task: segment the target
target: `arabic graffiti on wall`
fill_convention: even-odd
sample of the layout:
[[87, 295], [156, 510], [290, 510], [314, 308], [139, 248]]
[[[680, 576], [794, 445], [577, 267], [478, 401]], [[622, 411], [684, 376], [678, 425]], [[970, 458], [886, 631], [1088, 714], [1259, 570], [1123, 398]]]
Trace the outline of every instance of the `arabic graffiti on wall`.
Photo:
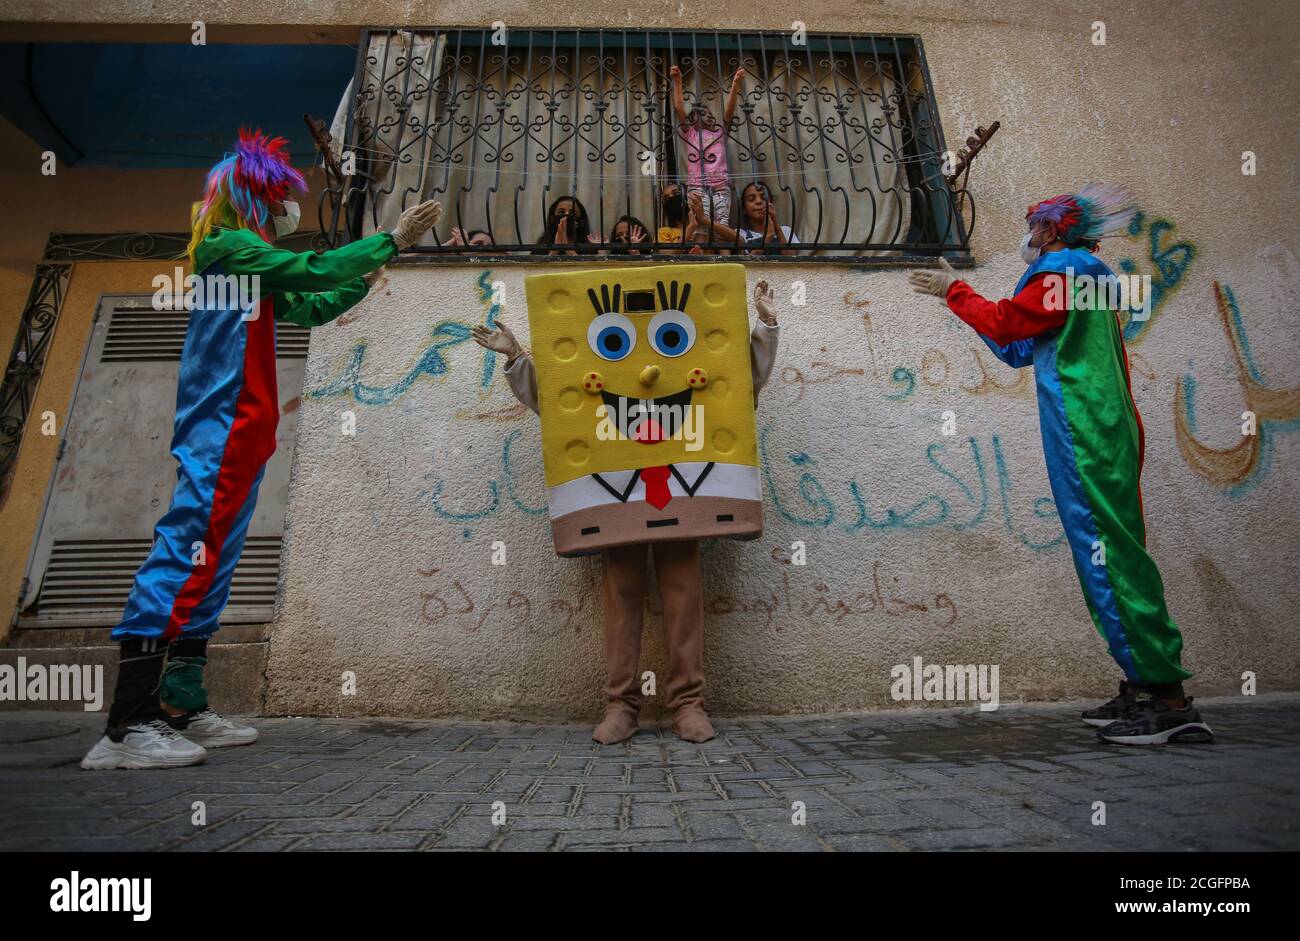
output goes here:
[[1144, 213], [1138, 212], [1129, 225], [1128, 233], [1131, 239], [1139, 239], [1145, 229], [1147, 236], [1147, 260], [1155, 272], [1142, 272], [1135, 261], [1129, 258], [1121, 259], [1119, 266], [1124, 274], [1151, 274], [1150, 316], [1141, 320], [1130, 320], [1125, 326], [1123, 335], [1126, 343], [1132, 344], [1142, 340], [1155, 321], [1160, 310], [1182, 283], [1197, 252], [1193, 244], [1186, 241], [1163, 244], [1166, 237], [1172, 238], [1176, 226], [1165, 218], [1148, 222]]
[[[873, 622], [917, 618], [933, 627], [946, 627], [958, 622], [958, 606], [945, 591], [908, 598], [900, 588], [900, 578], [887, 572], [885, 559], [872, 560], [870, 586], [840, 594], [823, 580], [797, 580], [791, 576], [790, 562], [776, 547], [771, 560], [782, 567], [779, 584], [764, 580], [762, 589], [748, 597], [726, 587], [705, 589], [704, 612], [712, 617], [742, 616], [747, 629], [757, 628], [779, 632], [792, 622], [804, 630], [826, 623]], [[494, 591], [482, 589], [435, 564], [415, 571], [422, 580], [419, 595], [420, 618], [427, 627], [457, 627], [466, 634], [485, 629], [535, 634], [545, 639], [581, 634], [600, 622], [600, 605], [594, 564], [589, 574], [594, 581], [590, 591], [559, 595], [522, 586], [499, 598]], [[651, 617], [662, 616], [662, 601], [647, 595], [645, 609]]]
[[395, 382], [385, 386], [369, 385], [362, 380], [368, 345], [364, 339], [356, 343], [347, 363], [337, 375], [319, 387], [304, 391], [303, 399], [324, 399], [339, 396], [349, 396], [359, 404], [371, 406], [389, 406], [405, 394], [422, 377], [439, 377], [447, 374], [449, 368], [445, 355], [446, 349], [470, 339], [470, 328], [463, 323], [447, 320], [439, 323], [433, 328], [430, 344], [425, 348], [412, 366]]
[[1190, 372], [1177, 380], [1174, 414], [1176, 440], [1184, 460], [1202, 478], [1239, 496], [1264, 475], [1275, 433], [1300, 429], [1300, 386], [1281, 390], [1268, 388], [1252, 353], [1240, 309], [1230, 287], [1215, 280], [1213, 289], [1218, 315], [1232, 354], [1244, 410], [1255, 414], [1255, 434], [1244, 433], [1236, 444], [1226, 448], [1212, 448], [1201, 443], [1196, 437], [1195, 402], [1195, 378]]
[[[920, 530], [943, 526], [962, 532], [983, 526], [999, 528], [1033, 551], [1049, 551], [1065, 541], [1052, 499], [1042, 495], [1030, 501], [1027, 511], [1035, 521], [1031, 527], [1018, 524], [1016, 507], [1024, 498], [1015, 488], [999, 436], [993, 434], [985, 447], [973, 436], [958, 447], [936, 442], [925, 448], [924, 462], [933, 479], [934, 489], [908, 507], [878, 507], [869, 488], [857, 479], [834, 480], [818, 475], [819, 459], [803, 451], [772, 458], [769, 425], [759, 434], [760, 461], [766, 492], [776, 512], [787, 524], [802, 530], [836, 530], [851, 535], [893, 530]], [[547, 507], [528, 503], [520, 496], [514, 447], [521, 433], [513, 430], [503, 437], [497, 473], [478, 484], [478, 494], [466, 494], [464, 485], [457, 488], [459, 495], [455, 506], [448, 502], [449, 481], [431, 471], [428, 484], [417, 496], [428, 501], [437, 517], [462, 525], [483, 522], [511, 507], [526, 515], [543, 515]], [[788, 486], [777, 471], [793, 468], [797, 476]]]
[[[975, 471], [968, 482], [945, 465], [947, 445], [931, 445], [924, 456], [927, 469], [957, 488], [946, 497], [933, 492], [912, 507], [873, 509], [857, 480], [844, 481], [840, 505], [834, 503], [810, 467], [816, 461], [808, 455], [792, 455], [773, 464], [767, 454], [767, 432], [763, 432], [763, 472], [778, 513], [790, 524], [814, 528], [836, 526], [849, 533], [890, 528], [917, 529], [946, 524], [962, 529], [975, 527], [1000, 515], [1002, 527], [1032, 549], [1052, 548], [1062, 540], [1035, 538], [1014, 525], [1008, 508], [1010, 479], [997, 435], [986, 444], [993, 458], [993, 486], [980, 444], [971, 438], [966, 446]], [[1214, 484], [1238, 494], [1263, 476], [1273, 434], [1293, 430], [1300, 419], [1300, 389], [1268, 389], [1251, 354], [1240, 310], [1229, 286], [1214, 282], [1214, 297], [1235, 364], [1246, 410], [1256, 413], [1259, 429], [1228, 448], [1207, 447], [1196, 438], [1195, 405], [1196, 382], [1190, 372], [1177, 380], [1174, 419], [1179, 452], [1195, 473]], [[915, 365], [883, 366], [874, 342], [870, 300], [856, 292], [846, 292], [843, 303], [859, 315], [866, 338], [867, 357], [862, 365], [837, 365], [825, 357], [781, 368], [776, 378], [793, 392], [792, 405], [802, 402], [812, 387], [840, 383], [872, 385], [885, 402], [907, 402], [923, 387], [955, 389], [971, 395], [1027, 395], [1031, 389], [1028, 370], [1004, 371], [992, 364], [981, 344], [971, 344], [963, 351], [928, 348]], [[373, 385], [364, 381], [368, 341], [357, 341], [344, 365], [328, 381], [303, 393], [305, 400], [345, 396], [364, 406], [390, 406], [422, 380], [449, 374], [448, 350], [471, 339], [469, 324], [447, 318], [438, 322], [412, 365], [393, 383]], [[1158, 313], [1184, 281], [1198, 250], [1190, 241], [1173, 241], [1175, 225], [1166, 218], [1149, 219], [1140, 212], [1128, 228], [1131, 239], [1145, 238], [1151, 277], [1151, 318], [1126, 324], [1125, 341], [1136, 344], [1145, 338]], [[543, 514], [545, 508], [527, 504], [519, 497], [510, 458], [515, 432], [502, 439], [500, 483], [488, 480], [480, 506], [457, 510], [447, 506], [445, 481], [435, 480], [422, 493], [442, 518], [466, 522], [485, 518], [501, 509], [502, 499], [529, 516]], [[494, 326], [501, 312], [491, 269], [484, 269], [474, 282], [485, 325]], [[514, 404], [491, 412], [457, 411], [456, 418], [511, 421], [525, 414], [523, 407]], [[791, 464], [800, 471], [794, 493], [784, 497], [775, 485], [774, 465], [786, 471]], [[496, 354], [483, 349], [478, 386], [486, 395], [497, 369]], [[1032, 506], [1035, 518], [1055, 518], [1050, 497], [1039, 497]], [[1151, 379], [1156, 375], [1139, 352], [1131, 352], [1134, 371]], [[1125, 257], [1118, 266], [1127, 274], [1143, 274], [1136, 261]], [[959, 519], [964, 503], [971, 504], [971, 519]], [[990, 509], [990, 489], [996, 490], [998, 509]]]

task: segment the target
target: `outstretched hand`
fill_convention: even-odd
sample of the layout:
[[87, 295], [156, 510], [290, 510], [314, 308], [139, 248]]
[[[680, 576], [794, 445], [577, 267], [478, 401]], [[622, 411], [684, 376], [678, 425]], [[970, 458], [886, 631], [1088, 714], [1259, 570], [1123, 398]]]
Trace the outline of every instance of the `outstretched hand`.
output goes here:
[[775, 299], [775, 292], [766, 281], [759, 281], [755, 286], [753, 294], [754, 305], [758, 313], [759, 319], [768, 326], [775, 327], [778, 323], [774, 307]]
[[391, 235], [399, 250], [403, 250], [417, 243], [440, 219], [442, 212], [441, 204], [435, 200], [429, 200], [407, 209], [400, 216]]
[[914, 270], [909, 272], [908, 279], [914, 291], [918, 293], [931, 294], [941, 298], [945, 298], [951, 285], [960, 278], [945, 258], [939, 257], [939, 268], [935, 269]]
[[511, 330], [503, 323], [498, 322], [495, 329], [490, 329], [484, 325], [477, 325], [472, 328], [471, 335], [475, 342], [486, 349], [506, 355], [508, 360], [512, 361], [522, 353], [522, 348]]

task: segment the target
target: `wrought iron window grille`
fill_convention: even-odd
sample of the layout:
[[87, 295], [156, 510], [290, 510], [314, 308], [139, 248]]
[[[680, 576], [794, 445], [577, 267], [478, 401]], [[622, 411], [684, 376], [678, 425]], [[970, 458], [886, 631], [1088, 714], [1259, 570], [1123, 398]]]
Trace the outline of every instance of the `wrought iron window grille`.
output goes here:
[[[365, 29], [353, 78], [335, 123], [320, 211], [321, 228], [335, 245], [392, 227], [401, 210], [430, 197], [443, 202], [444, 216], [432, 234], [410, 251], [426, 260], [590, 260], [599, 254], [627, 260], [666, 253], [691, 261], [683, 225], [671, 226], [661, 198], [667, 185], [711, 184], [731, 198], [715, 215], [725, 228], [703, 227], [694, 240], [708, 261], [727, 253], [782, 261], [880, 264], [947, 256], [966, 261], [975, 205], [964, 185], [945, 179], [946, 147], [921, 41], [918, 36], [809, 34], [802, 46], [781, 32], [511, 29], [503, 38], [489, 29]], [[745, 69], [731, 122], [724, 128], [726, 171], [709, 176], [706, 165], [720, 157], [710, 138], [723, 123], [730, 84], [739, 68]], [[680, 69], [686, 105], [708, 109], [712, 118], [684, 126], [674, 109], [671, 68]], [[561, 243], [551, 213], [564, 205], [577, 220]], [[631, 246], [610, 237], [638, 222], [648, 241]], [[748, 214], [741, 202], [756, 182], [766, 188], [770, 214], [756, 197]]]

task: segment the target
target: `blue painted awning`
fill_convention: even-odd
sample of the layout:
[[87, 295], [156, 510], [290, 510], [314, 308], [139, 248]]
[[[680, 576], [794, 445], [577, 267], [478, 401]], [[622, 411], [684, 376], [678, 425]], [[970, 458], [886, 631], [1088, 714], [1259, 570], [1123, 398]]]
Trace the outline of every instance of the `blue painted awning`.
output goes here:
[[66, 165], [124, 168], [185, 168], [210, 166], [232, 146], [240, 126], [255, 126], [290, 139], [295, 164], [309, 165], [315, 149], [301, 117], [306, 111], [329, 122], [354, 71], [356, 50], [344, 45], [235, 45], [48, 43], [0, 43], [0, 113]]

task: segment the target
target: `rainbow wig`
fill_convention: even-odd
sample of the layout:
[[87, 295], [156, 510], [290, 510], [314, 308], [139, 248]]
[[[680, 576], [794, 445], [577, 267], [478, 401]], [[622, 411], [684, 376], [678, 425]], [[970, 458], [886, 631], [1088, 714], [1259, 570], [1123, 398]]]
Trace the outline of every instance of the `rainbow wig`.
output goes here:
[[303, 175], [290, 165], [286, 138], [266, 136], [261, 129], [253, 131], [241, 127], [235, 151], [227, 154], [208, 173], [203, 201], [195, 204], [192, 220], [192, 235], [186, 252], [193, 264], [195, 249], [215, 226], [250, 229], [269, 242], [271, 217], [269, 211], [270, 205], [284, 201], [292, 189], [304, 193], [307, 188]]
[[1027, 211], [1026, 220], [1031, 227], [1043, 223], [1053, 225], [1058, 237], [1070, 247], [1117, 233], [1130, 223], [1136, 212], [1133, 194], [1122, 186], [1105, 183], [1089, 183], [1076, 195], [1059, 195], [1034, 204]]

